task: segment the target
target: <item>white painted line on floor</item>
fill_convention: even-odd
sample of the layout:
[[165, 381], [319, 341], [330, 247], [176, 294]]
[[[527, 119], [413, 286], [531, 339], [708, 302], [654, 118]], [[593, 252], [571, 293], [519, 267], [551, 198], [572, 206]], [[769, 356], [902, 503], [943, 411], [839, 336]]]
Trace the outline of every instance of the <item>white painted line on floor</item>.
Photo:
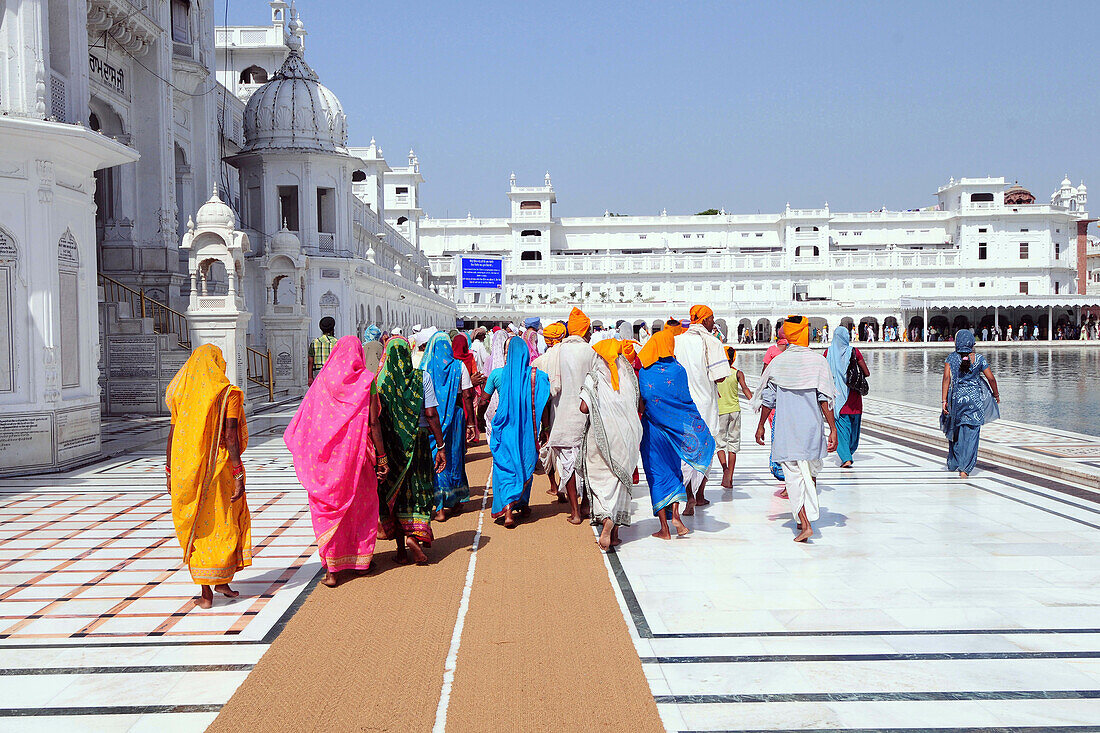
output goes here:
[[444, 733], [446, 728], [447, 714], [465, 617], [468, 610], [472, 584], [475, 573], [477, 553], [479, 547], [487, 499], [491, 485], [491, 474], [484, 491], [475, 534], [471, 546], [471, 555], [456, 622], [453, 632], [449, 649], [445, 662], [443, 681], [435, 722], [433, 728], [433, 733]]

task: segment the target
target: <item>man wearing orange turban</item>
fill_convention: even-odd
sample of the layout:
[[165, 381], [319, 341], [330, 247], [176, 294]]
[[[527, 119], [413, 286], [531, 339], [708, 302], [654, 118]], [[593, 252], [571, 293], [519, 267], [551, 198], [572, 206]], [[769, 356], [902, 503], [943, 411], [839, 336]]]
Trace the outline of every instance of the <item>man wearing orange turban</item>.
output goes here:
[[569, 336], [589, 337], [590, 333], [591, 321], [579, 308], [574, 307], [571, 311], [568, 318], [568, 332]]
[[551, 386], [551, 405], [552, 425], [548, 442], [559, 487], [565, 486], [565, 495], [571, 507], [568, 521], [574, 524], [581, 524], [588, 512], [589, 504], [587, 495], [578, 495], [578, 482], [575, 474], [588, 418], [580, 410], [580, 392], [585, 379], [593, 369], [597, 356], [589, 342], [591, 321], [579, 308], [573, 308], [568, 318], [567, 329], [568, 335], [559, 343], [549, 349], [533, 364], [549, 374]]
[[566, 336], [567, 328], [565, 324], [561, 322], [555, 322], [544, 327], [542, 335], [548, 349], [557, 344]]
[[[695, 305], [690, 310], [691, 323], [685, 332], [675, 337], [675, 356], [687, 373], [689, 391], [702, 419], [706, 424], [712, 435], [718, 435], [719, 423], [717, 383], [730, 376], [731, 370], [726, 354], [719, 340], [713, 335], [714, 321], [713, 309], [705, 305]], [[694, 507], [710, 504], [704, 495], [706, 478], [704, 473], [693, 497], [689, 486], [687, 507], [682, 514], [690, 516], [694, 514]]]

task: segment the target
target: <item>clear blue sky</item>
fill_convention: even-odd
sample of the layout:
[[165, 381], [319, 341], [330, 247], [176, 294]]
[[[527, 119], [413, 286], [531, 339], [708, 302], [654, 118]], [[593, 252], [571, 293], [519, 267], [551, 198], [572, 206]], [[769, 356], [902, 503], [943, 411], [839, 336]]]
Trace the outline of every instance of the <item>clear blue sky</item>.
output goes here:
[[[349, 114], [350, 144], [365, 145], [374, 135], [391, 163], [402, 164], [411, 145], [417, 150], [423, 175], [422, 206], [433, 216], [504, 216], [508, 175], [514, 169], [521, 185], [538, 185], [549, 168], [563, 215], [687, 213], [713, 207], [743, 214], [828, 204], [836, 211], [931, 206], [936, 188], [951, 177], [1001, 175], [1020, 182], [1044, 202], [1066, 173], [1100, 190], [1100, 84], [1100, 1], [1059, 4], [1027, 2], [731, 2], [487, 1], [297, 0], [308, 33], [306, 57]], [[266, 24], [269, 13], [265, 0], [229, 0], [230, 24]], [[227, 0], [217, 0], [219, 25]]]

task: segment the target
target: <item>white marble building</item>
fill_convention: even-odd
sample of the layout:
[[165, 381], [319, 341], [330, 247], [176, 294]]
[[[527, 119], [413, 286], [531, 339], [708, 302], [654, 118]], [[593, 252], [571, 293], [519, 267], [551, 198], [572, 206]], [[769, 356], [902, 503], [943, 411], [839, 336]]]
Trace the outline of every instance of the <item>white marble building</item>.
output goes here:
[[[512, 175], [508, 189], [509, 217], [420, 220], [420, 241], [443, 293], [457, 298], [460, 318], [490, 320], [518, 312], [535, 312], [551, 318], [561, 318], [575, 303], [606, 323], [625, 319], [637, 325], [684, 314], [696, 301], [711, 304], [731, 339], [748, 327], [762, 340], [771, 336], [773, 322], [791, 312], [807, 313], [819, 325], [863, 322], [880, 331], [883, 325], [918, 326], [926, 322], [945, 331], [963, 321], [975, 325], [998, 316], [1004, 325], [1026, 321], [1046, 329], [1051, 320], [1076, 320], [1086, 302], [1078, 294], [1078, 224], [1086, 220], [1087, 190], [1064, 181], [1050, 204], [1036, 204], [1031, 193], [998, 177], [950, 179], [927, 208], [902, 211], [836, 212], [825, 206], [813, 209], [787, 208], [780, 213], [640, 216], [556, 217], [556, 193], [548, 172], [542, 186], [520, 187]], [[461, 256], [503, 258], [503, 287], [497, 292], [463, 292], [457, 273]]]
[[94, 458], [100, 451], [101, 414], [163, 413], [163, 387], [187, 355], [193, 336], [187, 312], [193, 288], [181, 239], [215, 186], [233, 219], [227, 229], [245, 231], [249, 245], [240, 274], [226, 273], [221, 262], [199, 263], [202, 286], [211, 297], [239, 287], [249, 319], [246, 345], [262, 357], [270, 348], [277, 390], [293, 390], [304, 383], [305, 344], [324, 314], [336, 317], [338, 334], [357, 334], [367, 325], [454, 324], [454, 304], [431, 289], [429, 266], [417, 243], [419, 163], [411, 153], [408, 167], [389, 167], [377, 145], [350, 150], [341, 104], [304, 61], [304, 28], [283, 0], [261, 4], [270, 15], [268, 26], [215, 28], [214, 0], [0, 0], [0, 359], [0, 474], [63, 467]]

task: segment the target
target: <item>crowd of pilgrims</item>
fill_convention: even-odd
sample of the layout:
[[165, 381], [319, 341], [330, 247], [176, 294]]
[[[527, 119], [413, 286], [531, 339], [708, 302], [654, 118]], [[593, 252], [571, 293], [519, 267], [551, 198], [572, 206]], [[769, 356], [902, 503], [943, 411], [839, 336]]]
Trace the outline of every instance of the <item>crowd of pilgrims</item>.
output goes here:
[[[371, 326], [362, 341], [354, 335], [336, 339], [330, 328], [310, 348], [311, 384], [283, 436], [308, 501], [327, 586], [370, 571], [378, 539], [396, 541], [398, 564], [428, 563], [434, 525], [460, 513], [471, 494], [466, 468], [467, 450], [487, 435], [491, 459], [492, 518], [511, 529], [530, 516], [533, 476], [546, 474], [550, 493], [569, 506], [568, 522], [598, 527], [598, 547], [605, 552], [619, 544], [618, 529], [631, 523], [631, 489], [643, 470], [659, 529], [652, 537], [667, 540], [690, 533], [682, 518], [711, 503], [705, 496], [707, 473], [716, 456], [723, 467], [721, 487], [731, 488], [741, 440], [741, 396], [759, 416], [754, 440], [764, 446], [766, 427], [771, 424], [770, 461], [797, 526], [795, 542], [808, 541], [819, 516], [817, 477], [827, 453], [837, 451], [842, 468], [852, 467], [869, 370], [845, 327], [838, 328], [824, 355], [809, 348], [810, 328], [806, 317], [788, 316], [767, 352], [755, 395], [735, 365], [736, 351], [719, 340], [710, 307], [695, 305], [688, 320], [669, 319], [661, 330], [635, 341], [606, 332], [594, 337], [589, 317], [575, 307], [566, 321], [547, 324], [530, 317], [522, 325], [465, 332], [415, 328], [410, 337]], [[165, 397], [173, 419], [165, 459], [175, 529], [192, 576], [203, 592], [195, 604], [209, 609], [214, 593], [237, 595], [228, 585], [235, 572], [251, 564], [250, 523], [241, 455], [249, 442], [240, 389], [228, 381], [220, 348], [199, 346], [170, 384]], [[997, 386], [983, 358], [973, 354], [974, 333], [960, 330], [956, 351], [944, 365], [944, 429], [950, 446], [949, 467], [963, 475], [974, 467], [979, 426], [997, 415], [982, 399]]]

